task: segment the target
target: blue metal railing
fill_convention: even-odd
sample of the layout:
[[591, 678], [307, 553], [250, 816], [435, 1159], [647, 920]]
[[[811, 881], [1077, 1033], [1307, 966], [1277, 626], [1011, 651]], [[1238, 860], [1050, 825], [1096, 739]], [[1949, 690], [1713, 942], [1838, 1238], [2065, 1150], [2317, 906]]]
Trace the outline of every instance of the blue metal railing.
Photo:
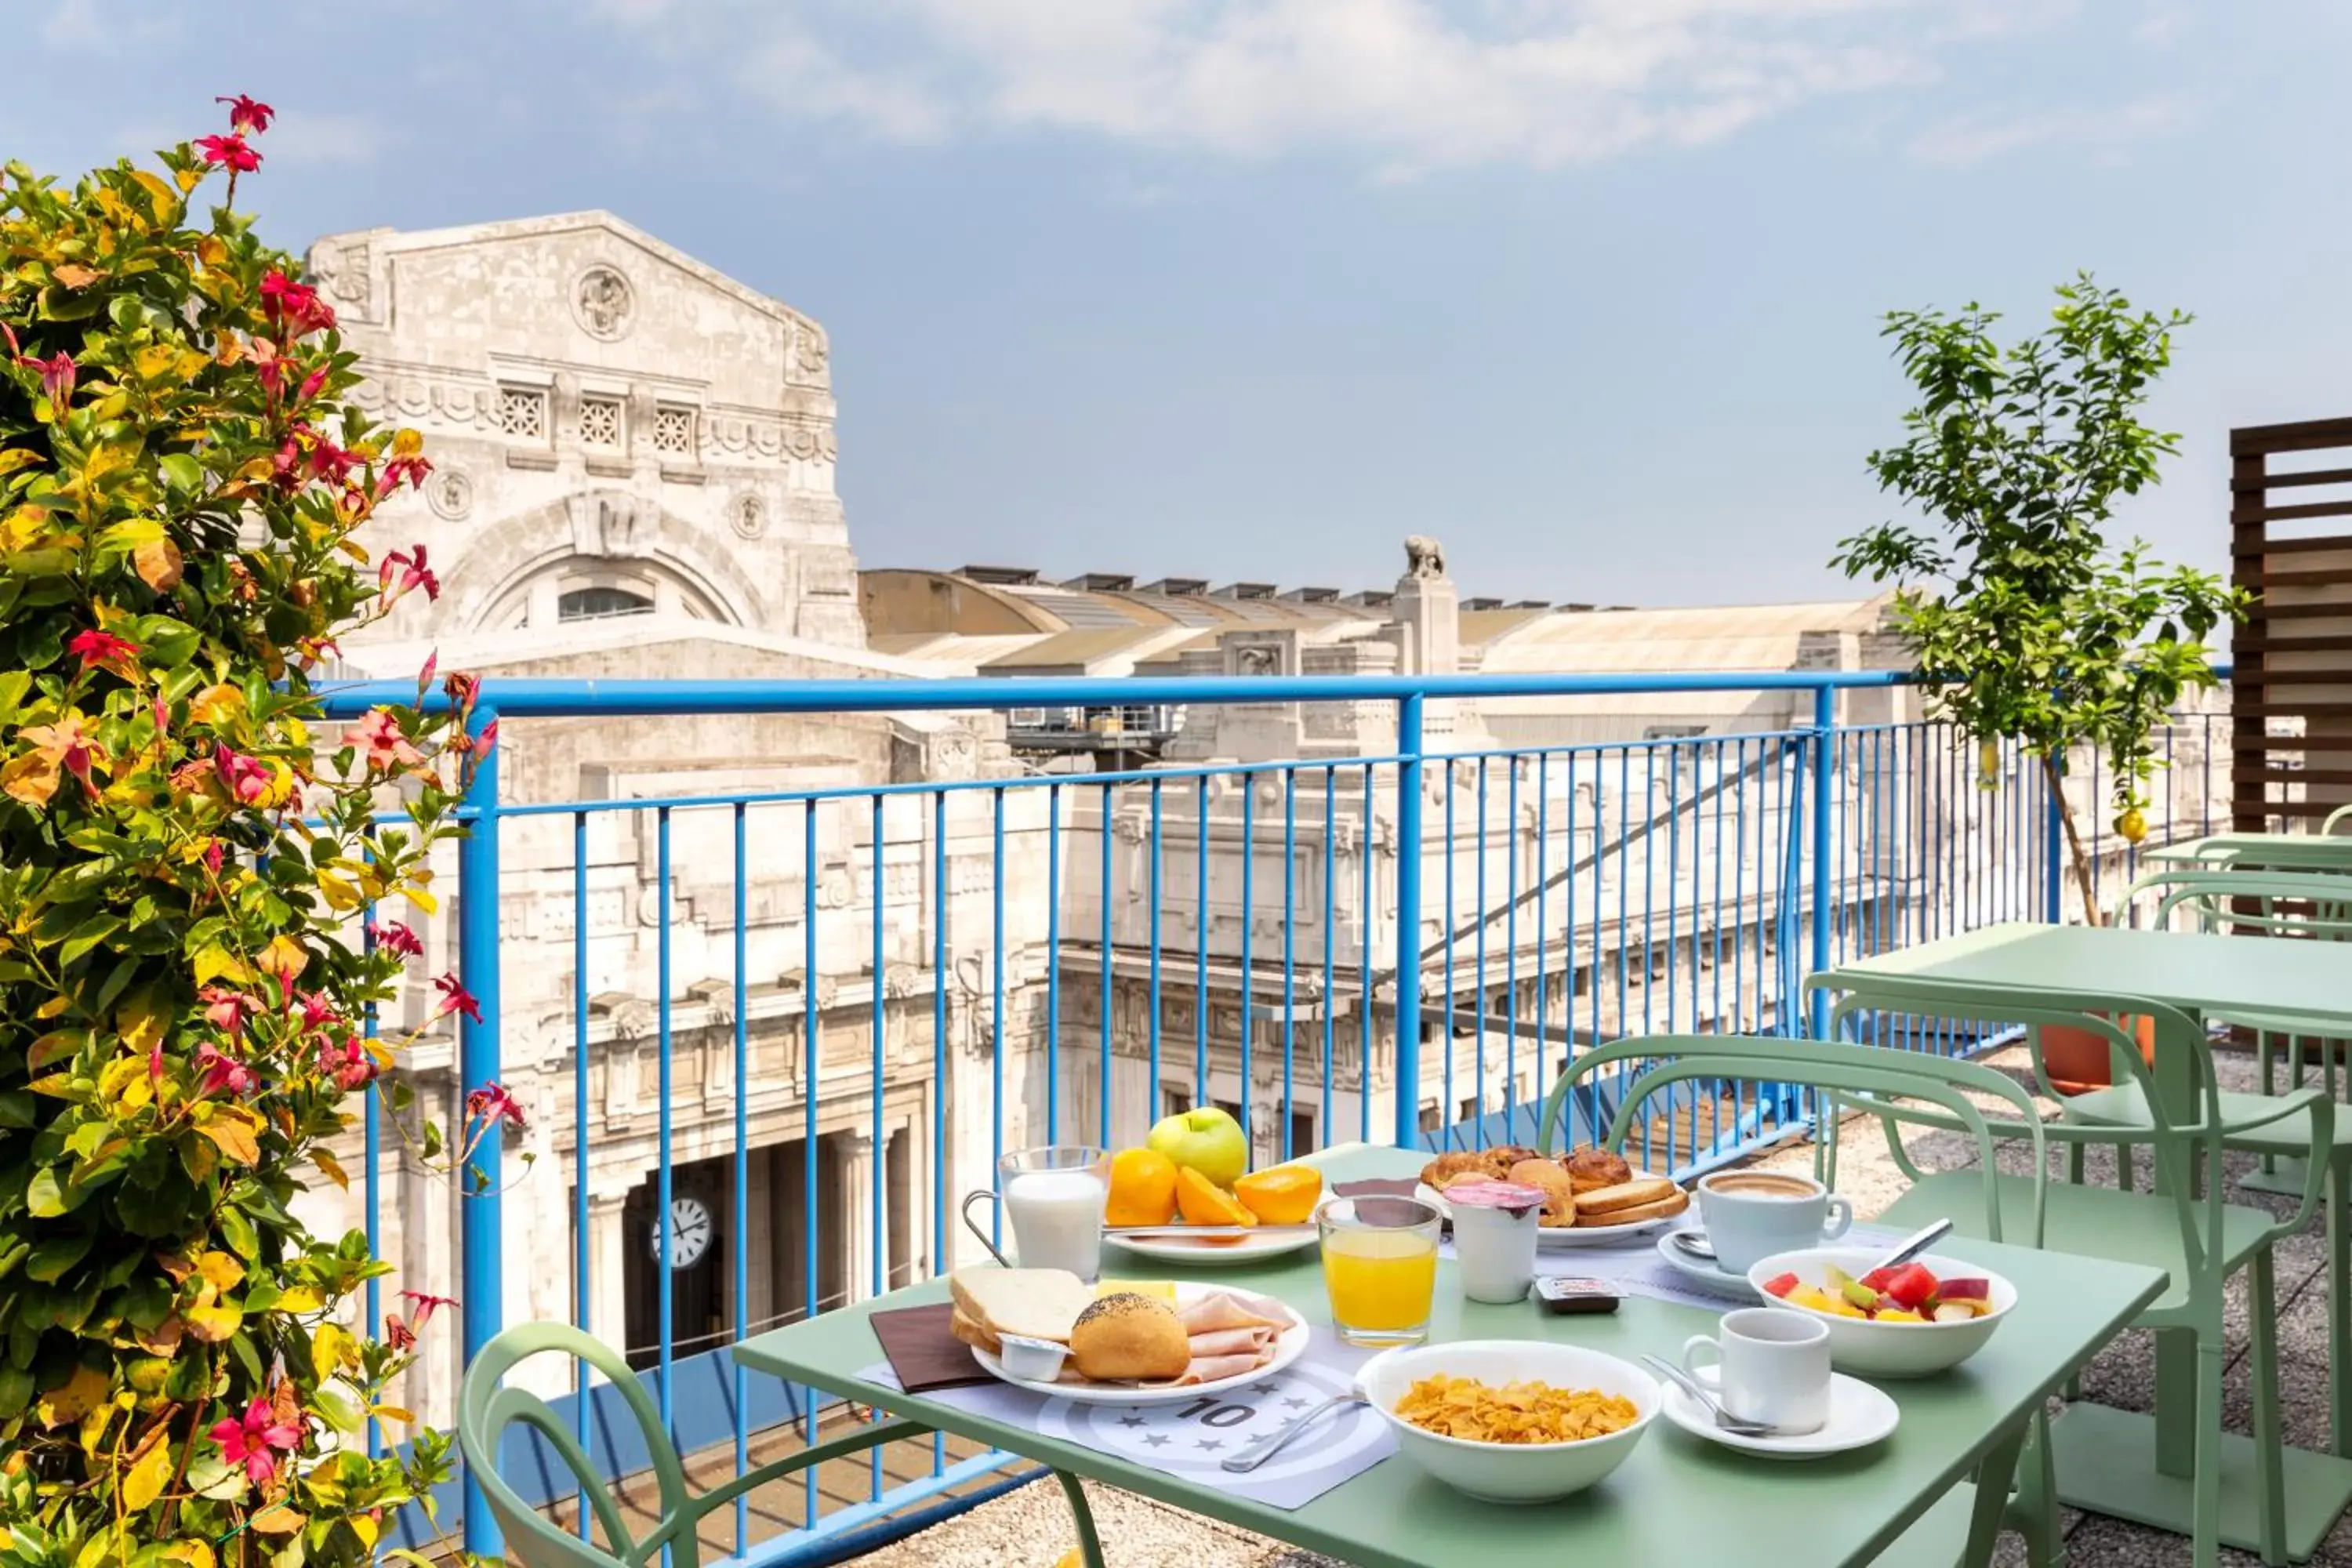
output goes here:
[[[1265, 1160], [1373, 1132], [1408, 1148], [1526, 1137], [1533, 1108], [1574, 1050], [1620, 1034], [1679, 1028], [1820, 1030], [1792, 1002], [1806, 969], [1990, 920], [2053, 917], [2060, 859], [2040, 777], [2010, 750], [1995, 788], [1978, 789], [1948, 734], [1921, 721], [1839, 723], [1839, 699], [1902, 684], [1899, 672], [883, 681], [490, 680], [475, 713], [527, 749], [533, 720], [862, 714], [1166, 705], [1186, 712], [1188, 737], [1224, 705], [1392, 703], [1395, 744], [1345, 754], [1105, 773], [816, 784], [585, 800], [503, 799], [495, 759], [478, 771], [463, 805], [455, 946], [482, 1015], [457, 1036], [457, 1096], [503, 1078], [501, 1023], [568, 1012], [570, 1172], [544, 1162], [522, 1182], [572, 1177], [571, 1198], [511, 1228], [499, 1131], [476, 1152], [491, 1182], [457, 1205], [464, 1359], [506, 1324], [509, 1257], [568, 1245], [558, 1279], [574, 1321], [633, 1352], [683, 1446], [728, 1447], [740, 1474], [762, 1431], [788, 1425], [814, 1441], [826, 1403], [805, 1391], [751, 1388], [722, 1348], [731, 1339], [951, 1265], [950, 1197], [982, 1184], [1010, 1132], [1132, 1141], [1170, 1105], [1230, 1099]], [[1433, 702], [1742, 694], [1772, 710], [1745, 729], [1555, 744], [1430, 749]], [[793, 1520], [749, 1498], [736, 1507], [736, 1552], [782, 1558], [990, 1469], [934, 1442], [901, 1481], [875, 1456], [862, 1498], [824, 1496], [811, 1473]], [[1801, 1129], [1805, 1100], [1764, 1086], [1681, 1086], [1640, 1131], [1644, 1163], [1691, 1172]], [[672, 1214], [683, 1147], [699, 1193], [730, 1211], [724, 1274], [684, 1324]], [[636, 1051], [604, 996], [648, 990], [657, 1084], [654, 1142], [596, 1119], [597, 1073], [609, 1111]], [[572, 921], [540, 964], [501, 952], [501, 911], [519, 937], [560, 890]], [[565, 1394], [583, 1445], [618, 1469], [628, 1458], [593, 1388]], [[408, 682], [345, 686], [326, 695], [334, 718], [415, 700]], [[650, 1215], [595, 1211], [591, 1175], [651, 1189]], [[592, 930], [592, 896], [614, 892], [656, 928], [646, 954], [627, 917]], [[495, 1553], [496, 1531], [469, 1488], [460, 1501], [468, 1549]], [[1576, 1128], [1604, 1126], [1618, 1086], [1595, 1082], [1572, 1112]], [[366, 1149], [369, 1235], [381, 1245], [374, 1108]], [[569, 961], [563, 994], [527, 990]], [[645, 1323], [610, 1272], [631, 1268]], [[597, 1151], [638, 1171], [591, 1168]], [[755, 1542], [754, 1514], [781, 1532]]]

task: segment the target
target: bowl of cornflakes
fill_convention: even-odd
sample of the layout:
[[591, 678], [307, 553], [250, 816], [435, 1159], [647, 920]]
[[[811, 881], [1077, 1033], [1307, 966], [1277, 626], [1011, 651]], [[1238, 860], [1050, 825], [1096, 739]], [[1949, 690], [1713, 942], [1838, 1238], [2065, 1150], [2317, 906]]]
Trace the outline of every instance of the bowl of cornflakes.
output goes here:
[[1481, 1500], [1513, 1504], [1545, 1503], [1600, 1484], [1629, 1457], [1663, 1405], [1661, 1386], [1642, 1368], [1612, 1355], [1577, 1346], [1537, 1341], [1479, 1341], [1419, 1346], [1385, 1352], [1365, 1365], [1359, 1379], [1368, 1401], [1392, 1426], [1402, 1456], [1448, 1486]]

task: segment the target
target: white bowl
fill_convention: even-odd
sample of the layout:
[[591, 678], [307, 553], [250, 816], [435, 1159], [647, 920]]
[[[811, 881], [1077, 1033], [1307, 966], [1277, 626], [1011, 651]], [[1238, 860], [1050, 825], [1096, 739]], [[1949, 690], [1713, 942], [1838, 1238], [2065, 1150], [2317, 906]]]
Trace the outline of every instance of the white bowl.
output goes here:
[[[1628, 1458], [1663, 1405], [1661, 1386], [1639, 1366], [1597, 1351], [1538, 1341], [1476, 1341], [1418, 1346], [1384, 1352], [1367, 1363], [1359, 1376], [1370, 1403], [1395, 1431], [1401, 1454], [1446, 1485], [1480, 1500], [1514, 1504], [1541, 1503], [1572, 1495], [1600, 1483]], [[1417, 1380], [1439, 1374], [1474, 1378], [1494, 1386], [1534, 1379], [1568, 1391], [1592, 1390], [1630, 1399], [1638, 1413], [1633, 1425], [1608, 1436], [1559, 1444], [1517, 1445], [1460, 1439], [1432, 1433], [1395, 1415], [1394, 1408]]]
[[1931, 1253], [1917, 1259], [1939, 1278], [1983, 1278], [1989, 1281], [1991, 1312], [1965, 1321], [1947, 1323], [1880, 1322], [1822, 1312], [1762, 1291], [1766, 1281], [1793, 1272], [1801, 1282], [1826, 1289], [1827, 1270], [1833, 1267], [1857, 1278], [1872, 1269], [1880, 1253], [1870, 1248], [1823, 1247], [1785, 1252], [1759, 1260], [1748, 1274], [1769, 1307], [1802, 1313], [1827, 1324], [1833, 1366], [1841, 1372], [1862, 1377], [1916, 1378], [1942, 1373], [1965, 1362], [1988, 1342], [2017, 1301], [2016, 1289], [2005, 1279], [1971, 1261]]

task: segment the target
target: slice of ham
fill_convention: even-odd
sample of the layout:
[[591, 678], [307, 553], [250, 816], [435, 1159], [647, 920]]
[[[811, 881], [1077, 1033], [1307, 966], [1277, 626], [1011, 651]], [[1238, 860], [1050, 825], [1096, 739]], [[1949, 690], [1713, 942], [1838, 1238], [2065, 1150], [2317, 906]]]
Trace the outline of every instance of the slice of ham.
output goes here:
[[1203, 1358], [1254, 1353], [1272, 1343], [1278, 1336], [1271, 1327], [1223, 1329], [1193, 1333], [1190, 1338], [1190, 1352], [1196, 1363]]
[[1288, 1325], [1281, 1320], [1265, 1316], [1254, 1310], [1231, 1292], [1217, 1291], [1195, 1300], [1181, 1310], [1181, 1317], [1188, 1333], [1195, 1336], [1214, 1331], [1264, 1327], [1278, 1332]]
[[1207, 1357], [1195, 1356], [1184, 1374], [1178, 1379], [1141, 1385], [1151, 1388], [1165, 1388], [1192, 1386], [1245, 1375], [1273, 1360], [1271, 1347], [1251, 1353]]
[[[1282, 1334], [1291, 1324], [1255, 1311], [1254, 1299], [1217, 1290], [1183, 1307], [1180, 1315], [1188, 1333], [1191, 1360], [1184, 1373], [1176, 1378], [1134, 1384], [1146, 1390], [1187, 1387], [1244, 1376], [1270, 1363], [1276, 1356]], [[1066, 1363], [1058, 1381], [1076, 1383], [1088, 1381], [1076, 1375], [1074, 1363]]]

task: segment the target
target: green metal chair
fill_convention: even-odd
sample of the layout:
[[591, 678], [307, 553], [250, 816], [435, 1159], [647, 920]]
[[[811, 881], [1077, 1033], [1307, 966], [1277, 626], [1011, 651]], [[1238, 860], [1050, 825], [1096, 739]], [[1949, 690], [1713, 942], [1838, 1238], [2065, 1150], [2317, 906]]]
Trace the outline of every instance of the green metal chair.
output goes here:
[[[1892, 975], [1843, 978], [1832, 1029], [1838, 1033], [1862, 1015], [2025, 1026], [2037, 1076], [2048, 1082], [2041, 1059], [2041, 1029], [2053, 1025], [2089, 1029], [2107, 1039], [2114, 1073], [2137, 1119], [2126, 1124], [2034, 1117], [1996, 1131], [2033, 1141], [2035, 1174], [1998, 1176], [2001, 1213], [2042, 1215], [2042, 1245], [2064, 1251], [2163, 1268], [2171, 1283], [2136, 1324], [2159, 1331], [2158, 1402], [2193, 1401], [2194, 1422], [2158, 1422], [2154, 1441], [2158, 1469], [2189, 1480], [2189, 1527], [2196, 1568], [2217, 1563], [2221, 1531], [2224, 1283], [2242, 1269], [2248, 1273], [2252, 1312], [2256, 1535], [2266, 1563], [2287, 1561], [2283, 1427], [2278, 1396], [2273, 1243], [2306, 1223], [2319, 1197], [2317, 1178], [2306, 1184], [2298, 1214], [2283, 1222], [2266, 1211], [2223, 1202], [2223, 1148], [2263, 1127], [2292, 1122], [2304, 1128], [2315, 1169], [2333, 1139], [2333, 1104], [2314, 1089], [2259, 1100], [2239, 1121], [2226, 1115], [2203, 1026], [2177, 1009], [2140, 998], [2021, 993], [2011, 988]], [[1967, 1124], [1872, 1094], [1843, 1094], [1843, 1100], [1883, 1120], [1895, 1162], [1913, 1185], [1882, 1217], [1906, 1226], [1944, 1216], [1969, 1231], [1982, 1172], [1922, 1170], [1903, 1146], [1896, 1122], [1974, 1132]], [[2081, 1153], [2085, 1146], [2140, 1146], [2150, 1149], [2153, 1192], [2080, 1184]], [[2042, 1171], [2042, 1148], [2067, 1145], [2077, 1182], [2051, 1185]], [[2158, 1071], [2144, 1063], [2137, 1040], [2113, 1019], [2152, 1018]], [[2193, 1377], [2163, 1352], [2164, 1334], [2179, 1331], [2193, 1343]], [[1833, 1170], [1836, 1119], [1827, 1118], [1826, 1154]]]
[[[1910, 1101], [1935, 1108], [1932, 1115], [1976, 1137], [1979, 1152], [1981, 1208], [1977, 1233], [1995, 1241], [2009, 1238], [2038, 1246], [2043, 1219], [2038, 1195], [2020, 1206], [2004, 1207], [2008, 1182], [1995, 1169], [1996, 1128], [2011, 1126], [2033, 1143], [2037, 1170], [2043, 1166], [2041, 1123], [2031, 1098], [2009, 1077], [1979, 1064], [1864, 1046], [1795, 1038], [1701, 1034], [1624, 1039], [1580, 1057], [1547, 1096], [1538, 1122], [1537, 1147], [1550, 1151], [1577, 1084], [1606, 1070], [1630, 1076], [1602, 1142], [1621, 1152], [1652, 1096], [1684, 1081], [1788, 1084], [1893, 1106]], [[1997, 1449], [1979, 1471], [1973, 1494], [1956, 1490], [1876, 1559], [1883, 1565], [1984, 1561], [2003, 1521], [2022, 1533], [2036, 1568], [2058, 1561], [2058, 1525], [2045, 1415], [2036, 1415], [2025, 1447]], [[1969, 1097], [1972, 1092], [2003, 1103], [2017, 1114], [2010, 1118], [1989, 1117]], [[1817, 1167], [1833, 1185], [1833, 1155], [1817, 1144]]]
[[[693, 1493], [652, 1398], [621, 1357], [601, 1342], [566, 1323], [537, 1322], [510, 1327], [489, 1342], [467, 1369], [461, 1384], [458, 1436], [467, 1465], [504, 1533], [507, 1558], [530, 1568], [644, 1568], [667, 1549], [677, 1568], [700, 1568], [699, 1525], [712, 1510], [772, 1481], [895, 1440], [931, 1436], [931, 1429], [904, 1419], [880, 1423], [786, 1456], [702, 1493]], [[635, 1418], [652, 1462], [661, 1511], [652, 1530], [640, 1539], [630, 1531], [616, 1503], [571, 1429], [544, 1401], [526, 1389], [502, 1386], [504, 1375], [524, 1360], [540, 1352], [572, 1356], [604, 1375], [620, 1390]], [[579, 1483], [601, 1529], [601, 1543], [561, 1528], [520, 1496], [499, 1471], [498, 1458], [506, 1430], [518, 1422], [537, 1431], [555, 1449]], [[1087, 1500], [1075, 1478], [1057, 1473], [1076, 1520], [1080, 1551], [1087, 1568], [1103, 1568], [1100, 1547]]]

